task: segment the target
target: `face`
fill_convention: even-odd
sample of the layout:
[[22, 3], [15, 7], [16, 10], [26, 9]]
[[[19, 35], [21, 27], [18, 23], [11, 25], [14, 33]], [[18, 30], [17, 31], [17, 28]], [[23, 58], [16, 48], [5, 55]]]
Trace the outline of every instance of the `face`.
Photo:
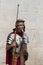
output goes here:
[[22, 31], [24, 27], [24, 23], [21, 22], [17, 24], [17, 28]]

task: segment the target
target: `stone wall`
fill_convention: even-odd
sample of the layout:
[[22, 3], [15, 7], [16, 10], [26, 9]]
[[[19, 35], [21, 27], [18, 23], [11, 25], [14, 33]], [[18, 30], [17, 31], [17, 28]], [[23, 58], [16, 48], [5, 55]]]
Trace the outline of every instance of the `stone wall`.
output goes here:
[[10, 33], [15, 26], [14, 24], [15, 24], [17, 12], [17, 6], [18, 2], [20, 6], [19, 9], [19, 13], [18, 18], [23, 19], [25, 20], [26, 30], [27, 35], [28, 33], [29, 38], [29, 42], [27, 46], [28, 46], [28, 49], [29, 57], [26, 63], [26, 65], [43, 65], [43, 0], [0, 0], [0, 65], [7, 65], [5, 64], [6, 58], [6, 42], [8, 34]]

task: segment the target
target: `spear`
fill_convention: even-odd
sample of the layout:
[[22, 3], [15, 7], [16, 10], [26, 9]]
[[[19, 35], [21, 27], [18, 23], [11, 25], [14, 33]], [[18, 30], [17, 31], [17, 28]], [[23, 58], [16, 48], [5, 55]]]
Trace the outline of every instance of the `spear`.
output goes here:
[[17, 6], [17, 12], [16, 21], [18, 19], [19, 9], [19, 3]]
[[[19, 55], [15, 54], [16, 47], [17, 46], [13, 47], [12, 52], [12, 65], [16, 65], [18, 56]], [[16, 21], [18, 19], [18, 15], [19, 9], [19, 3], [17, 6], [17, 12]], [[16, 32], [15, 30], [14, 39], [16, 45]]]

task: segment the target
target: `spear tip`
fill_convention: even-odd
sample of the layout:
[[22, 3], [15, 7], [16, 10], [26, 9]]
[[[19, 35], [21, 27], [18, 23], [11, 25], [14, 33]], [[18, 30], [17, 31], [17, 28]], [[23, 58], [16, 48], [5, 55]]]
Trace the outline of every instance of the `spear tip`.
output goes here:
[[19, 3], [18, 6], [19, 8]]

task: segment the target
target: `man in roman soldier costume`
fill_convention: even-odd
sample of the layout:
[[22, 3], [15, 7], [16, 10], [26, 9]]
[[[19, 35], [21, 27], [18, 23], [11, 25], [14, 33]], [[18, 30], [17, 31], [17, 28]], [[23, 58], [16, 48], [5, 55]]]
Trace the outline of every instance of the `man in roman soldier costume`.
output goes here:
[[15, 28], [12, 30], [14, 31], [10, 33], [7, 38], [6, 51], [6, 65], [25, 65], [25, 62], [28, 58], [28, 53], [27, 48], [28, 38], [25, 32], [25, 23], [24, 22], [26, 21], [19, 19], [16, 21]]

